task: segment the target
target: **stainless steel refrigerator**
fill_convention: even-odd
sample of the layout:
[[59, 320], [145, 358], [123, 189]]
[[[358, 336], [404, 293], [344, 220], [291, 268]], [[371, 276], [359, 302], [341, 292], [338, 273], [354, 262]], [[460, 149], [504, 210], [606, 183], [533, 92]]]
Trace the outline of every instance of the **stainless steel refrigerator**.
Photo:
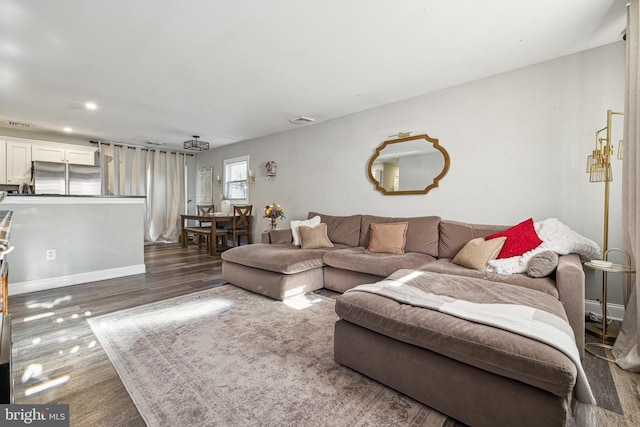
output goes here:
[[34, 161], [32, 167], [32, 173], [34, 192], [36, 194], [77, 195], [101, 195], [101, 174], [99, 166], [81, 165], [38, 161]]

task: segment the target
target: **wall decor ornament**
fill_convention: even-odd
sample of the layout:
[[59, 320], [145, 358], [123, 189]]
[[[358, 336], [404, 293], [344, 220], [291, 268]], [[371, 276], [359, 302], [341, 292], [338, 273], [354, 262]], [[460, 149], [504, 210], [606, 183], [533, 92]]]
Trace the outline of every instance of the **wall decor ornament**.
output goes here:
[[275, 161], [268, 161], [265, 166], [266, 171], [266, 175], [269, 177], [275, 177], [277, 173], [277, 166]]

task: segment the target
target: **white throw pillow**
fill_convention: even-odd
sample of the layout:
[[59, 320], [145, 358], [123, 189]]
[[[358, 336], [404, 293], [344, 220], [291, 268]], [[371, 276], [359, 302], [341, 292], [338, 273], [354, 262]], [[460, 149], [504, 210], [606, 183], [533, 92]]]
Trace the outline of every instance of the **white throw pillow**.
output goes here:
[[312, 228], [318, 226], [321, 222], [321, 216], [316, 216], [310, 219], [301, 221], [295, 220], [290, 221], [290, 228], [292, 233], [294, 246], [301, 246], [301, 242], [299, 230], [299, 226], [306, 226]]

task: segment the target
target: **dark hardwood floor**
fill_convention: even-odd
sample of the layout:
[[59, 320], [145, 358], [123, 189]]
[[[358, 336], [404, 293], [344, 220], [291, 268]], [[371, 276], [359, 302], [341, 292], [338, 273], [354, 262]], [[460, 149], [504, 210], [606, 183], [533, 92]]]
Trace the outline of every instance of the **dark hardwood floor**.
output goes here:
[[[70, 405], [71, 426], [145, 426], [144, 422], [119, 377], [88, 324], [87, 318], [219, 286], [225, 282], [221, 278], [221, 259], [208, 255], [205, 247], [190, 246], [184, 250], [178, 245], [154, 245], [145, 247], [145, 261], [147, 272], [143, 274], [9, 297], [9, 305], [13, 318], [15, 403], [62, 403]], [[588, 355], [584, 365], [595, 393], [608, 398], [600, 401], [602, 407], [596, 409], [597, 425], [624, 426], [640, 425], [640, 375], [628, 372]]]
[[[141, 426], [145, 425], [122, 382], [92, 331], [86, 318], [170, 298], [222, 285], [220, 257], [210, 257], [205, 249], [190, 244], [188, 250], [172, 244], [145, 246], [145, 261], [147, 273], [143, 274], [10, 297], [9, 305], [13, 318], [13, 366], [15, 403], [62, 403], [70, 405], [71, 426]], [[42, 390], [37, 387], [51, 386]]]

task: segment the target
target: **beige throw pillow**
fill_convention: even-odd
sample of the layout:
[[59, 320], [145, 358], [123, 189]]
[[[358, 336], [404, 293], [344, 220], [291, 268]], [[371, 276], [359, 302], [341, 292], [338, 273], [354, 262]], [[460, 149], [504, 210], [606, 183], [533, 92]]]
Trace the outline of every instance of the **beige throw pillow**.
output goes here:
[[465, 267], [482, 271], [486, 268], [488, 261], [496, 259], [502, 248], [507, 238], [505, 237], [500, 237], [489, 240], [480, 237], [469, 241], [465, 245], [456, 255], [451, 262]]
[[322, 223], [314, 227], [300, 226], [298, 229], [300, 236], [301, 248], [306, 249], [329, 248], [334, 246], [329, 239], [327, 233], [327, 223]]
[[372, 253], [382, 253], [403, 254], [406, 241], [406, 231], [408, 227], [408, 222], [397, 222], [391, 223], [370, 224], [370, 235], [369, 244], [366, 251]]
[[314, 227], [321, 223], [321, 216], [314, 216], [313, 218], [306, 220], [294, 220], [290, 221], [290, 227], [292, 235], [294, 245], [299, 246], [301, 245], [300, 240], [299, 227], [303, 226]]

